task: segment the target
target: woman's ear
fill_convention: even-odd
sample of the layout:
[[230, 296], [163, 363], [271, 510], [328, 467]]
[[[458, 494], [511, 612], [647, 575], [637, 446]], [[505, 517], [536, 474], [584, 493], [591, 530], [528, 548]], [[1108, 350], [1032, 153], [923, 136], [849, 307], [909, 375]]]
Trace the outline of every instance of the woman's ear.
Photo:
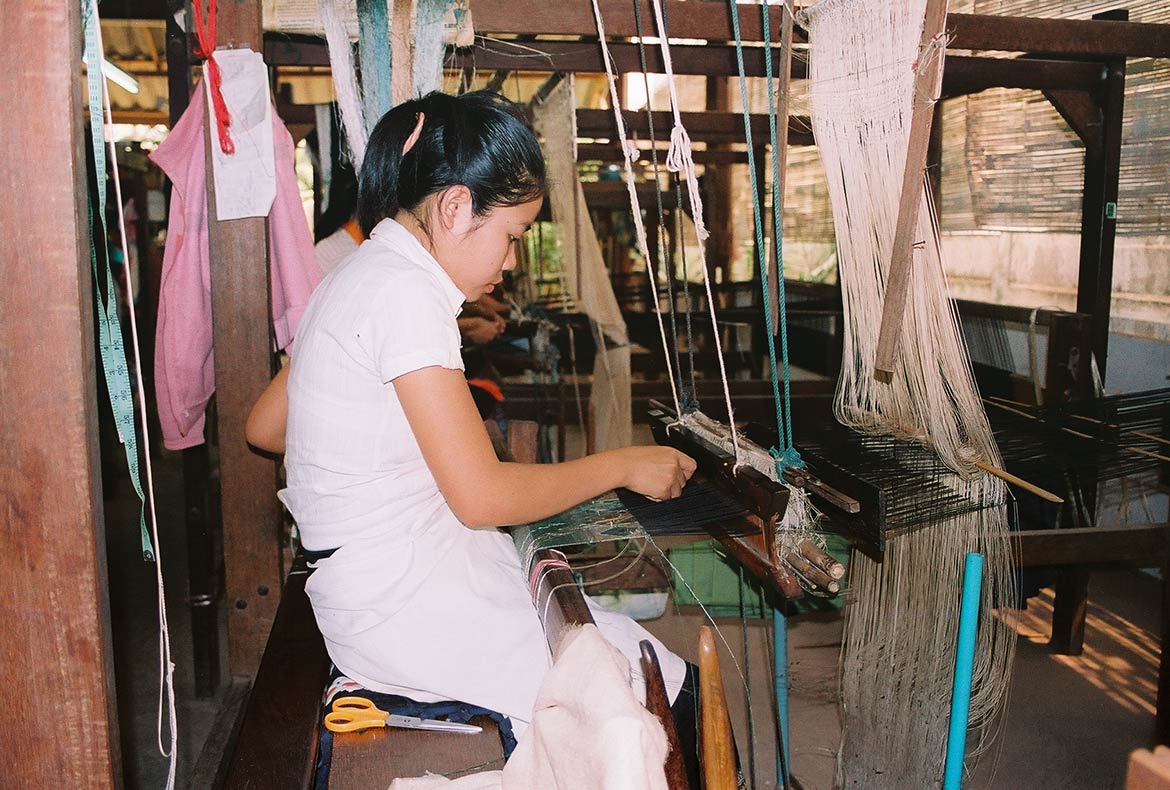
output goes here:
[[470, 191], [465, 185], [458, 184], [445, 189], [438, 195], [437, 208], [440, 222], [445, 231], [460, 237], [473, 229], [475, 219]]

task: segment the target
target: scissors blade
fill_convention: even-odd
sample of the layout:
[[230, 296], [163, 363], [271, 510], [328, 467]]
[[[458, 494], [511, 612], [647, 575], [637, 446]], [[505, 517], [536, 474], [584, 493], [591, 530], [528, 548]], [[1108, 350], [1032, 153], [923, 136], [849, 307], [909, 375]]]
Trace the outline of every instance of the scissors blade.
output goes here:
[[427, 719], [392, 714], [386, 717], [386, 726], [411, 729], [438, 731], [443, 731], [462, 734], [473, 734], [482, 732], [482, 727], [474, 725]]

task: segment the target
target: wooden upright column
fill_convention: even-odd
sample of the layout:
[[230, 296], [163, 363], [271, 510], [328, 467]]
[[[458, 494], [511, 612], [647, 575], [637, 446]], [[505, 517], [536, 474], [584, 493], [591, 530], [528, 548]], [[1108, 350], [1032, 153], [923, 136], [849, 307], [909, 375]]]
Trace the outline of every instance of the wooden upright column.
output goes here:
[[0, 37], [9, 44], [0, 50], [0, 105], [8, 108], [0, 124], [11, 156], [0, 171], [0, 263], [4, 286], [0, 301], [0, 507], [2, 602], [0, 660], [6, 681], [0, 687], [4, 725], [0, 730], [0, 760], [5, 788], [81, 787], [101, 789], [122, 786], [114, 692], [104, 526], [101, 501], [92, 299], [82, 108], [80, 3], [28, 0], [0, 5]]
[[[219, 452], [221, 477], [225, 582], [229, 618], [230, 672], [236, 676], [254, 675], [273, 623], [281, 587], [280, 514], [275, 463], [250, 451], [243, 434], [247, 413], [271, 378], [272, 350], [266, 219], [254, 218], [223, 221], [215, 220], [214, 186], [209, 172], [208, 208]], [[262, 52], [259, 0], [218, 0], [218, 48], [250, 48]], [[207, 101], [201, 89], [194, 100]]]
[[[1093, 316], [1092, 347], [1102, 381], [1105, 379], [1111, 306], [1112, 281], [1118, 201], [1126, 68], [1126, 58], [1110, 58], [1105, 63], [1107, 74], [1103, 85], [1094, 99], [1099, 109], [1094, 120], [1100, 123], [1100, 132], [1084, 142], [1086, 146], [1080, 258], [1076, 310]], [[1094, 19], [1120, 21], [1128, 20], [1128, 11], [1120, 10], [1095, 14]]]

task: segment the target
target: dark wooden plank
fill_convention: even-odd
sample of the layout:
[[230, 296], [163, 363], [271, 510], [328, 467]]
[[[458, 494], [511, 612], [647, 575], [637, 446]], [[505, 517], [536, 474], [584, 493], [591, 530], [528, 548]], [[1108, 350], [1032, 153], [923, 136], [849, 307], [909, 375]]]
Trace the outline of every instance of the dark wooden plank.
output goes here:
[[[7, 680], [0, 693], [6, 723], [0, 740], [4, 785], [13, 788], [82, 787], [103, 789], [122, 786], [113, 683], [105, 535], [101, 501], [91, 277], [83, 128], [79, 3], [27, 2], [8, 4], [0, 14], [0, 35], [13, 44], [0, 50], [0, 103], [8, 109], [3, 122], [6, 144], [15, 153], [0, 172], [0, 265], [6, 285], [0, 308], [0, 432], [4, 447], [0, 473], [0, 522], [5, 548], [0, 554], [4, 603], [0, 620], [4, 635], [0, 659]], [[52, 726], [46, 719], [48, 705], [67, 708], [64, 720]]]
[[228, 764], [224, 790], [287, 790], [310, 787], [316, 757], [321, 695], [328, 677], [329, 661], [323, 640], [317, 628], [309, 599], [304, 589], [307, 576], [301, 564], [289, 575], [244, 713], [235, 747]]
[[[680, 117], [692, 140], [696, 142], [744, 142], [743, 114], [738, 112], [681, 112]], [[578, 109], [577, 114], [578, 137], [592, 137], [617, 138], [612, 110]], [[809, 145], [813, 143], [810, 122], [807, 117], [795, 116], [790, 119], [788, 130], [788, 142], [793, 145]], [[622, 111], [628, 135], [648, 136], [649, 124], [646, 112]], [[756, 113], [750, 116], [753, 137], [758, 140], [767, 140], [769, 136], [769, 120], [767, 114]], [[667, 136], [673, 125], [672, 113], [665, 111], [655, 111], [652, 117], [657, 135]]]
[[[478, 0], [474, 7], [475, 32], [480, 35], [533, 34], [596, 36], [597, 32], [591, 5], [587, 3], [550, 3], [545, 0]], [[662, 4], [670, 37], [726, 41], [734, 40], [728, 9], [723, 3], [683, 2], [668, 0]], [[607, 36], [611, 38], [633, 37], [639, 35], [634, 5], [628, 0], [601, 0], [599, 4]], [[742, 14], [741, 32], [744, 41], [762, 41], [762, 21], [758, 13]], [[642, 26], [646, 35], [657, 35], [650, 32], [655, 17], [649, 0], [638, 0]], [[778, 3], [769, 8], [772, 30], [779, 30], [783, 11]]]
[[1126, 528], [1082, 528], [1020, 531], [1012, 534], [1013, 549], [1017, 565], [1023, 567], [1074, 565], [1102, 565], [1114, 563], [1130, 563], [1139, 567], [1160, 567], [1167, 552], [1169, 524], [1152, 524]]
[[[255, 673], [278, 606], [278, 595], [268, 593], [280, 590], [280, 516], [274, 462], [250, 451], [243, 435], [247, 414], [271, 378], [271, 350], [266, 221], [261, 217], [218, 222], [215, 218], [214, 184], [208, 169], [209, 235], [219, 453], [222, 486], [223, 538], [226, 596], [229, 606], [230, 671], [240, 676]], [[221, 0], [218, 7], [218, 48], [260, 46], [259, 4], [253, 0]]]
[[1153, 57], [1170, 58], [1170, 37], [1166, 25], [1134, 22], [981, 15], [956, 13], [948, 16], [948, 29], [954, 36], [949, 45], [952, 49], [969, 50], [994, 50], [1059, 55]]

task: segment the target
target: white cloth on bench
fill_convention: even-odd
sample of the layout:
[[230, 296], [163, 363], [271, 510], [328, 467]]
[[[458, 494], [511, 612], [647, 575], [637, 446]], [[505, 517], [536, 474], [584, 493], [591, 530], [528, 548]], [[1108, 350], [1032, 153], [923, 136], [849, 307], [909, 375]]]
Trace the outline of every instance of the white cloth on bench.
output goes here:
[[666, 735], [657, 718], [642, 706], [630, 688], [630, 664], [624, 655], [606, 642], [596, 627], [587, 625], [565, 634], [558, 658], [540, 686], [532, 726], [502, 771], [483, 772], [452, 780], [433, 775], [394, 781], [390, 790], [430, 790], [435, 787], [461, 790], [634, 790], [667, 790], [664, 765], [668, 750]]

